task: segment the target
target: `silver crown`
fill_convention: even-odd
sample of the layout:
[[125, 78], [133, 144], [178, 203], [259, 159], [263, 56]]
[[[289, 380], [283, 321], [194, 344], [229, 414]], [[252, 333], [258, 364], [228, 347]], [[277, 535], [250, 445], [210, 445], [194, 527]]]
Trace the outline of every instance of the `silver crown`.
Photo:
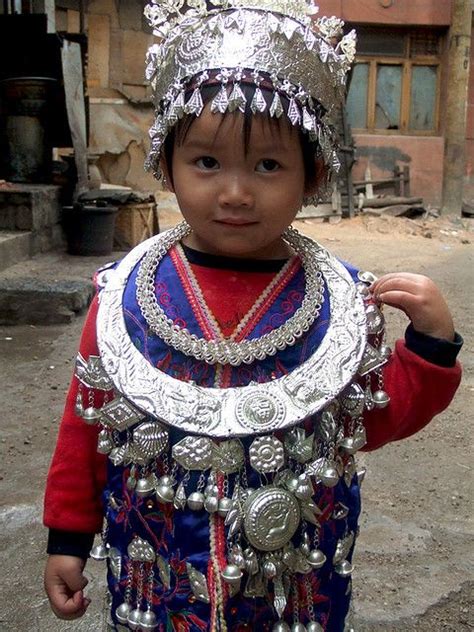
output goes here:
[[[161, 148], [170, 129], [186, 114], [200, 115], [203, 108], [201, 89], [206, 82], [221, 85], [211, 104], [212, 111], [221, 113], [238, 110], [244, 111], [248, 103], [241, 86], [248, 83], [256, 87], [250, 106], [253, 113], [268, 111], [271, 117], [286, 116], [294, 126], [299, 126], [318, 146], [318, 150], [330, 171], [338, 171], [337, 138], [330, 124], [333, 111], [340, 105], [344, 96], [346, 76], [355, 56], [355, 30], [343, 36], [343, 21], [337, 18], [317, 17], [318, 9], [311, 0], [261, 0], [257, 2], [238, 0], [215, 0], [209, 3], [202, 0], [155, 0], [145, 8], [145, 14], [161, 42], [150, 47], [147, 57], [146, 75], [151, 84], [156, 112], [156, 119], [150, 131], [151, 148], [147, 165], [158, 177]], [[270, 103], [263, 97], [262, 88], [274, 92]], [[286, 108], [281, 104], [284, 97]]]

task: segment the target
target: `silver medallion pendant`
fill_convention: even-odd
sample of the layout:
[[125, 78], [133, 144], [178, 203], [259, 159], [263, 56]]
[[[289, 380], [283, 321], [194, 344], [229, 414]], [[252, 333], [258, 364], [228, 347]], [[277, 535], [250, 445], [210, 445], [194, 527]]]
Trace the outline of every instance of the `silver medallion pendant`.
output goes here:
[[252, 443], [249, 450], [250, 463], [254, 470], [260, 473], [265, 473], [274, 472], [278, 470], [283, 466], [285, 461], [284, 448], [282, 442], [275, 437], [271, 436], [267, 437], [257, 437]]
[[284, 489], [274, 486], [267, 486], [254, 491], [244, 503], [244, 528], [247, 539], [252, 546], [261, 551], [274, 551], [282, 547], [292, 538], [300, 523], [301, 514], [299, 502], [291, 493]]
[[285, 418], [286, 410], [284, 403], [278, 398], [267, 393], [260, 393], [254, 392], [240, 402], [236, 409], [235, 414], [240, 423], [250, 426], [255, 431], [260, 432], [277, 427], [281, 424], [281, 421]]

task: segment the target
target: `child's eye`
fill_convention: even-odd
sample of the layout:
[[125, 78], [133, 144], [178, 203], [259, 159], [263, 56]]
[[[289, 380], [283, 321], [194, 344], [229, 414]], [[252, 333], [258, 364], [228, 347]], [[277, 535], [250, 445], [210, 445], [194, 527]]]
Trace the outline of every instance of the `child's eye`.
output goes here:
[[272, 159], [263, 159], [258, 163], [256, 167], [256, 171], [265, 173], [277, 171], [280, 166], [279, 164], [276, 160]]
[[196, 161], [196, 165], [200, 168], [206, 170], [212, 170], [216, 169], [220, 166], [219, 165], [218, 161], [214, 158], [209, 156], [203, 156]]

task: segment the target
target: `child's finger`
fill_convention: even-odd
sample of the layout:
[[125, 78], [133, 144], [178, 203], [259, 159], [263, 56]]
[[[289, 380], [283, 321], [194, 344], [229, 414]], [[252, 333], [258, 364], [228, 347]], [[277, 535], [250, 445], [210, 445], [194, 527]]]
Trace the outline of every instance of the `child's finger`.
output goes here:
[[59, 619], [72, 620], [82, 616], [90, 603], [90, 600], [84, 597], [82, 590], [78, 591], [71, 595], [68, 594], [64, 588], [58, 586], [50, 592], [49, 597], [52, 610]]
[[416, 296], [420, 294], [420, 287], [418, 283], [410, 279], [402, 278], [389, 278], [372, 289], [373, 294], [377, 300], [381, 300], [387, 302], [381, 297], [389, 292], [398, 292]]

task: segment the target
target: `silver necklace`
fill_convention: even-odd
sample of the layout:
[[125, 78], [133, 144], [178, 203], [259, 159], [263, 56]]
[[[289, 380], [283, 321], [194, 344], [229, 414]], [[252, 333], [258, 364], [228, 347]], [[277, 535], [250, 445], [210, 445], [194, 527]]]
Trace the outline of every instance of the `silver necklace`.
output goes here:
[[151, 331], [176, 350], [212, 365], [217, 363], [238, 366], [242, 364], [250, 364], [257, 360], [262, 360], [294, 344], [308, 330], [319, 315], [323, 299], [323, 287], [322, 276], [310, 246], [311, 242], [290, 227], [282, 236], [300, 258], [305, 275], [306, 289], [302, 303], [293, 316], [278, 328], [255, 339], [237, 342], [230, 339], [207, 340], [189, 332], [186, 328], [178, 327], [166, 315], [158, 303], [155, 293], [155, 281], [157, 268], [169, 249], [190, 232], [190, 227], [184, 222], [165, 234], [162, 239], [153, 244], [143, 258], [138, 271], [136, 297], [143, 316]]
[[303, 236], [304, 246], [315, 260], [327, 286], [332, 315], [325, 336], [312, 355], [289, 374], [262, 384], [250, 384], [246, 387], [206, 388], [174, 378], [154, 367], [135, 346], [127, 330], [123, 307], [123, 295], [131, 274], [150, 248], [158, 242], [170, 240], [168, 234], [161, 234], [144, 242], [132, 250], [114, 271], [102, 292], [97, 321], [97, 332], [100, 354], [105, 371], [119, 392], [143, 412], [192, 434], [214, 437], [244, 436], [272, 432], [291, 427], [303, 419], [316, 413], [331, 401], [347, 386], [359, 369], [366, 345], [366, 317], [363, 301], [349, 273], [341, 263], [320, 245]]

